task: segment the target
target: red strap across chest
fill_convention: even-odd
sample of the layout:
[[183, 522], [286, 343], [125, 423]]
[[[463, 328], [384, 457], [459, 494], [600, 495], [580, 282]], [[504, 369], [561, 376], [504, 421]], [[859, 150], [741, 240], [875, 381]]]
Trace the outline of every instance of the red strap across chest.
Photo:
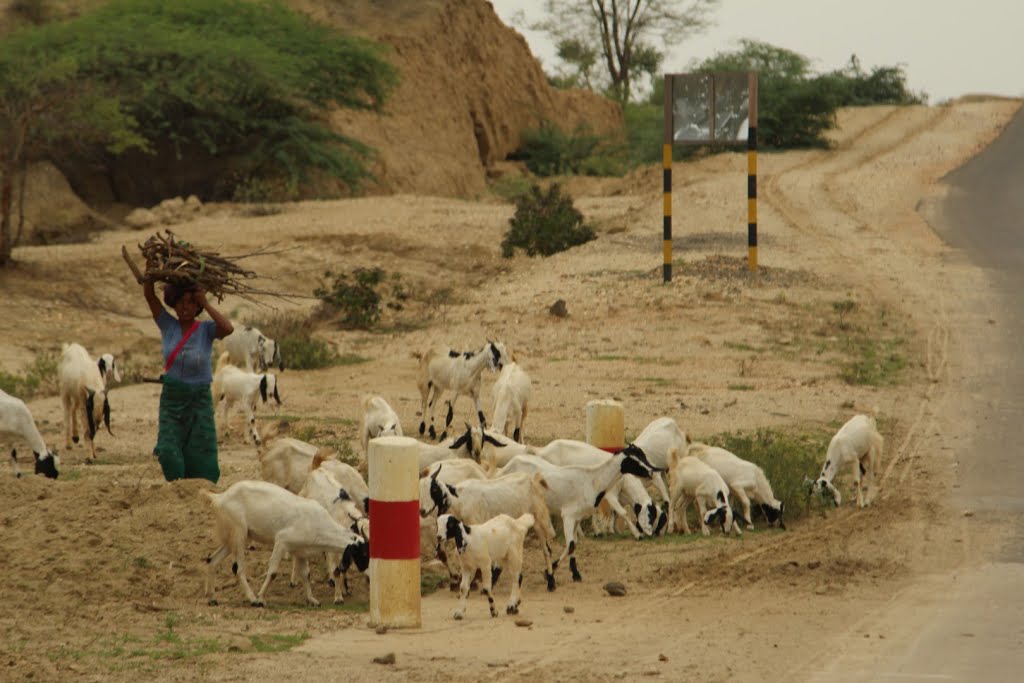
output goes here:
[[199, 321], [193, 321], [192, 325], [183, 336], [179, 343], [177, 345], [172, 351], [169, 356], [165, 366], [164, 373], [168, 372], [175, 359], [187, 341], [200, 324]]

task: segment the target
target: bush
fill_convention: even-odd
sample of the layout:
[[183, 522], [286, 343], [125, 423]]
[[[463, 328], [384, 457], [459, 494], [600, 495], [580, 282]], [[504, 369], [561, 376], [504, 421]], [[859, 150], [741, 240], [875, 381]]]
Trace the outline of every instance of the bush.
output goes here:
[[574, 207], [571, 196], [562, 194], [560, 185], [555, 183], [545, 192], [538, 186], [533, 186], [528, 195], [517, 201], [515, 214], [510, 221], [511, 228], [506, 234], [501, 244], [502, 254], [506, 259], [513, 256], [515, 248], [523, 248], [530, 257], [539, 254], [547, 256], [595, 239], [594, 230], [583, 222], [583, 215]]
[[556, 126], [544, 121], [538, 129], [528, 130], [523, 133], [521, 146], [511, 158], [523, 160], [531, 172], [542, 177], [555, 175], [580, 173], [583, 162], [594, 153], [600, 143], [600, 138], [585, 127], [579, 127], [571, 134], [566, 134]]
[[356, 268], [350, 273], [341, 273], [336, 275], [329, 271], [323, 276], [330, 280], [314, 290], [314, 295], [321, 301], [326, 313], [333, 317], [339, 312], [341, 316], [339, 323], [341, 327], [351, 329], [372, 329], [380, 320], [383, 306], [396, 310], [402, 310], [404, 301], [408, 298], [400, 282], [400, 276], [396, 273], [390, 277], [391, 288], [386, 300], [377, 289], [386, 281], [386, 275], [382, 268]]
[[58, 354], [53, 351], [44, 351], [35, 357], [32, 363], [20, 373], [13, 374], [0, 371], [0, 389], [13, 396], [26, 401], [37, 396], [58, 394], [57, 368], [59, 360]]

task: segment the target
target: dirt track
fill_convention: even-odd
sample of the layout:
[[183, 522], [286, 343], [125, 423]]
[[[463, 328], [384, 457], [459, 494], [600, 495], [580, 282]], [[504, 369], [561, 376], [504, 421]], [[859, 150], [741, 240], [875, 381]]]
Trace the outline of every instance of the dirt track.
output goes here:
[[[994, 527], [975, 528], [933, 492], [949, 488], [958, 446], [939, 437], [964, 426], [942, 423], [972, 365], [957, 354], [965, 303], [950, 292], [983, 290], [981, 274], [936, 239], [917, 210], [942, 196], [936, 180], [988, 143], [1017, 109], [1019, 101], [981, 101], [944, 107], [874, 108], [843, 112], [836, 150], [760, 156], [761, 277], [745, 275], [744, 155], [728, 155], [674, 168], [677, 276], [670, 286], [660, 283], [660, 168], [615, 181], [580, 180], [569, 184], [578, 206], [599, 227], [599, 240], [546, 260], [500, 259], [498, 244], [512, 209], [506, 205], [409, 196], [293, 205], [274, 217], [248, 218], [225, 206], [174, 230], [196, 243], [256, 246], [287, 236], [298, 249], [253, 265], [290, 291], [310, 292], [324, 270], [376, 265], [401, 274], [417, 301], [382, 334], [322, 331], [344, 353], [356, 353], [369, 361], [318, 372], [286, 371], [281, 378], [287, 416], [317, 427], [319, 438], [355, 440], [359, 397], [368, 391], [386, 396], [410, 430], [418, 421], [412, 352], [435, 342], [470, 349], [487, 337], [505, 340], [535, 380], [535, 397], [526, 431], [530, 443], [583, 435], [583, 405], [593, 398], [617, 397], [626, 405], [626, 435], [635, 435], [652, 418], [668, 414], [696, 439], [738, 429], [830, 424], [850, 416], [850, 406], [877, 405], [886, 417], [886, 449], [879, 498], [870, 509], [844, 508], [790, 524], [789, 531], [746, 534], [740, 539], [586, 540], [577, 552], [585, 581], [545, 593], [537, 565], [527, 572], [522, 616], [533, 622], [529, 629], [487, 618], [484, 600], [475, 595], [466, 622], [449, 620], [455, 597], [439, 592], [425, 598], [423, 631], [376, 634], [365, 628], [365, 587], [347, 609], [301, 607], [301, 592], [278, 581], [266, 610], [248, 609], [225, 571], [222, 606], [209, 608], [200, 595], [201, 560], [210, 549], [210, 516], [194, 482], [164, 484], [151, 453], [157, 392], [150, 384], [119, 387], [112, 396], [115, 439], [100, 435], [100, 464], [85, 466], [83, 448], [63, 449], [58, 399], [45, 397], [29, 403], [45, 437], [63, 455], [60, 481], [1, 478], [4, 572], [0, 679], [138, 680], [144, 674], [163, 680], [276, 680], [335, 672], [348, 680], [607, 680], [644, 675], [667, 680], [790, 680], [807, 678], [820, 651], [834, 651], [845, 639], [882, 636], [859, 631], [860, 621], [921, 575], [985, 557]], [[4, 314], [0, 324], [0, 364], [9, 372], [24, 366], [36, 353], [73, 340], [152, 371], [158, 342], [140, 293], [117, 255], [121, 244], [140, 240], [137, 233], [110, 232], [88, 245], [20, 249], [16, 269], [0, 273]], [[898, 387], [847, 386], [836, 374], [840, 351], [814, 333], [844, 298], [856, 301], [864, 323], [905, 339], [911, 362]], [[236, 433], [222, 451], [222, 485], [257, 475], [257, 459]], [[286, 653], [257, 653], [252, 639], [305, 634], [313, 637]], [[627, 583], [627, 597], [607, 598], [600, 588], [609, 579]], [[547, 308], [559, 297], [567, 302], [569, 318], [553, 318]], [[439, 309], [423, 303], [446, 286], [453, 292]], [[371, 659], [395, 651], [397, 664], [385, 668]], [[260, 550], [249, 576], [258, 576], [268, 553]], [[227, 301], [225, 309], [244, 318], [244, 302]]]

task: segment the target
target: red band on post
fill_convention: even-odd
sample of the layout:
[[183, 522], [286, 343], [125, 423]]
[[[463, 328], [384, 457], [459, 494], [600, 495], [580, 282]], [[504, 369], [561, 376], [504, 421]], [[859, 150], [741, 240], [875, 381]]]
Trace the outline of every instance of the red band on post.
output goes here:
[[419, 501], [378, 501], [370, 499], [369, 504], [369, 515], [371, 530], [370, 555], [371, 559], [403, 560], [420, 558], [419, 509]]
[[613, 454], [622, 451], [624, 448], [624, 446], [619, 446], [617, 447], [597, 447], [602, 450]]

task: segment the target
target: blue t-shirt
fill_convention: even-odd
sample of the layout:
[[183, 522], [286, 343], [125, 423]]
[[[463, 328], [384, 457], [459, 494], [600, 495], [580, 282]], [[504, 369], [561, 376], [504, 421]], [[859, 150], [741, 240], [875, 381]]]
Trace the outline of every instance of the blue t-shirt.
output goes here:
[[[212, 380], [212, 372], [211, 361], [213, 344], [216, 334], [216, 323], [210, 319], [199, 323], [199, 327], [192, 334], [179, 352], [171, 366], [164, 374], [173, 379], [192, 385], [210, 384]], [[176, 318], [163, 309], [156, 321], [162, 335], [162, 354], [165, 366], [168, 358], [180, 341], [183, 335], [180, 324]]]

